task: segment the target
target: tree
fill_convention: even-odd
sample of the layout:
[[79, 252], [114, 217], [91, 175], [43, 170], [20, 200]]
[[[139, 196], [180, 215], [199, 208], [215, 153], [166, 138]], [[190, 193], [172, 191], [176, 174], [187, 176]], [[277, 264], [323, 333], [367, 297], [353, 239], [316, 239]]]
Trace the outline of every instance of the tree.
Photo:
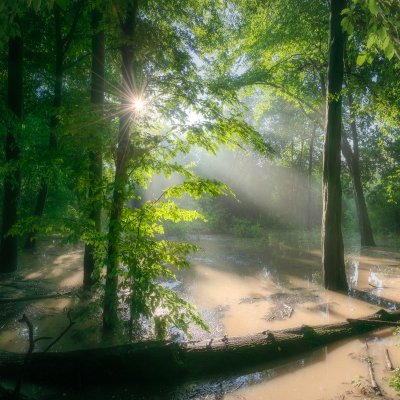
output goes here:
[[[49, 123], [50, 131], [48, 142], [49, 155], [55, 153], [58, 147], [57, 130], [59, 123], [59, 115], [62, 102], [62, 98], [63, 82], [65, 70], [65, 61], [68, 51], [71, 46], [77, 25], [81, 16], [84, 3], [83, 1], [79, 1], [73, 4], [73, 18], [68, 31], [63, 36], [63, 10], [58, 2], [54, 2], [53, 7], [53, 18], [55, 31], [54, 42], [54, 86], [52, 112]], [[36, 220], [40, 219], [44, 212], [49, 189], [49, 179], [43, 177], [39, 190], [34, 211], [34, 216]], [[36, 243], [35, 234], [35, 230], [29, 230], [25, 245], [26, 248], [34, 248]]]
[[324, 152], [323, 175], [323, 205], [322, 228], [322, 250], [323, 278], [325, 288], [333, 290], [347, 290], [348, 286], [345, 272], [343, 239], [341, 228], [342, 197], [340, 171], [341, 167], [340, 156], [340, 151], [342, 120], [342, 91], [344, 68], [344, 56], [345, 36], [341, 26], [342, 12], [345, 8], [346, 0], [330, 0], [330, 16], [328, 74], [326, 125]]
[[[18, 239], [16, 235], [9, 234], [10, 229], [17, 223], [17, 210], [20, 191], [21, 180], [21, 176], [19, 163], [20, 153], [19, 145], [17, 139], [18, 134], [21, 129], [21, 123], [23, 112], [23, 43], [22, 32], [17, 32], [9, 39], [8, 46], [8, 90], [7, 94], [8, 106], [10, 113], [8, 117], [7, 132], [5, 143], [5, 159], [8, 171], [4, 179], [4, 196], [2, 214], [2, 226], [0, 242], [0, 272], [12, 272], [17, 269]], [[19, 21], [17, 18], [17, 25], [19, 31]]]
[[[104, 100], [105, 74], [105, 36], [102, 18], [102, 13], [99, 8], [94, 8], [91, 13], [92, 43], [92, 58], [91, 81], [91, 102], [100, 118], [102, 116]], [[94, 134], [91, 140], [92, 148], [89, 156], [90, 160], [89, 175], [90, 186], [88, 195], [90, 204], [90, 215], [89, 217], [93, 224], [96, 232], [101, 232], [101, 214], [102, 206], [100, 197], [101, 193], [100, 186], [101, 188], [103, 162], [101, 140], [100, 135]], [[95, 269], [95, 250], [93, 244], [86, 242], [84, 256], [84, 274], [83, 283], [85, 287], [91, 287], [94, 282], [93, 273]], [[98, 129], [102, 129], [99, 125]]]
[[[201, 56], [198, 44], [204, 31], [197, 35], [192, 23], [195, 19], [205, 30], [214, 28], [207, 21], [214, 15], [203, 11], [202, 5], [197, 1], [180, 3], [172, 8], [169, 2], [145, 2], [127, 1], [117, 7], [119, 25], [117, 29], [121, 36], [115, 38], [120, 47], [122, 83], [118, 133], [115, 156], [115, 168], [111, 203], [105, 208], [110, 210], [108, 230], [104, 258], [107, 269], [104, 295], [103, 328], [105, 336], [111, 336], [116, 332], [118, 317], [118, 290], [122, 288], [129, 292], [124, 303], [129, 306], [131, 326], [140, 327], [140, 321], [146, 319], [154, 325], [157, 336], [161, 336], [171, 324], [186, 332], [191, 321], [205, 327], [195, 308], [159, 282], [161, 277], [174, 278], [174, 270], [189, 266], [186, 257], [196, 246], [162, 238], [164, 221], [189, 221], [202, 217], [198, 212], [181, 208], [173, 201], [185, 195], [197, 198], [204, 194], [217, 196], [229, 193], [227, 186], [210, 179], [197, 177], [190, 167], [181, 165], [176, 161], [178, 153], [187, 154], [192, 146], [199, 146], [215, 154], [218, 144], [235, 146], [246, 142], [267, 154], [269, 150], [258, 133], [242, 120], [240, 114], [225, 96], [216, 96], [193, 59], [193, 53]], [[154, 174], [163, 174], [169, 177], [174, 173], [184, 178], [181, 184], [168, 187], [149, 201], [141, 201], [130, 207], [125, 206], [129, 198], [140, 200], [139, 188], [144, 188]], [[188, 117], [189, 109], [199, 114], [199, 120], [192, 123]], [[145, 105], [144, 112], [139, 111]]]
[[346, 136], [345, 130], [343, 129], [341, 148], [350, 172], [353, 184], [354, 196], [357, 212], [361, 242], [361, 246], [375, 246], [375, 243], [368, 213], [361, 179], [360, 166], [359, 146], [358, 133], [354, 110], [353, 98], [351, 94], [348, 94], [348, 100], [351, 120], [350, 121], [351, 137], [353, 145], [353, 149], [351, 146]]
[[112, 335], [116, 330], [118, 318], [117, 312], [118, 300], [117, 294], [118, 278], [119, 253], [118, 248], [121, 235], [121, 222], [122, 212], [126, 198], [125, 187], [128, 181], [127, 171], [129, 159], [132, 155], [132, 146], [130, 138], [130, 131], [132, 122], [130, 108], [132, 101], [132, 97], [135, 93], [134, 82], [135, 77], [134, 60], [134, 48], [133, 44], [135, 39], [136, 21], [138, 9], [138, 0], [128, 0], [125, 15], [121, 15], [121, 26], [120, 24], [122, 43], [120, 51], [121, 55], [122, 88], [121, 105], [123, 109], [119, 122], [119, 128], [116, 159], [115, 164], [115, 174], [108, 232], [108, 245], [106, 259], [106, 278], [104, 298], [103, 319], [103, 333], [107, 336]]

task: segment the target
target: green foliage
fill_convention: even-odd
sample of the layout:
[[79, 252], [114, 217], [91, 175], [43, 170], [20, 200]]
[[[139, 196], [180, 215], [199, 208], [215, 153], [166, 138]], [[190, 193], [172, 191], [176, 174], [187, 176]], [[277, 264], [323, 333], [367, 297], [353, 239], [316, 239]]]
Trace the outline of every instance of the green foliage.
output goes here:
[[231, 229], [234, 234], [240, 237], [261, 237], [263, 233], [263, 227], [258, 223], [256, 223], [242, 218], [234, 217], [233, 216], [231, 224]]
[[[178, 233], [182, 237], [193, 231], [229, 232], [241, 236], [263, 236], [265, 228], [278, 225], [276, 215], [263, 216], [248, 202], [244, 214], [235, 213], [237, 202], [230, 188], [216, 179], [197, 176], [195, 164], [181, 161], [195, 147], [216, 155], [221, 146], [244, 150], [245, 158], [255, 157], [260, 167], [256, 173], [261, 175], [275, 205], [287, 200], [287, 191], [281, 178], [278, 186], [269, 180], [274, 170], [263, 168], [265, 158], [275, 154], [275, 161], [285, 172], [308, 173], [319, 177], [322, 163], [323, 99], [327, 62], [328, 12], [327, 2], [303, 0], [245, 1], [141, 1], [133, 38], [121, 34], [121, 21], [125, 20], [128, 1], [7, 0], [0, 3], [0, 50], [5, 57], [8, 38], [23, 33], [25, 42], [25, 115], [23, 127], [9, 115], [4, 100], [0, 101], [0, 136], [4, 139], [7, 126], [15, 132], [21, 152], [20, 165], [23, 179], [19, 213], [20, 220], [11, 233], [21, 236], [33, 230], [38, 238], [54, 234], [61, 235], [65, 241], [81, 241], [94, 246], [98, 275], [103, 283], [110, 237], [106, 231], [98, 232], [90, 215], [94, 203], [102, 203], [104, 226], [109, 228], [111, 203], [115, 185], [115, 160], [121, 115], [127, 116], [132, 126], [127, 152], [132, 155], [122, 189], [126, 206], [118, 223], [121, 229], [115, 256], [119, 263], [117, 271], [122, 306], [128, 306], [131, 320], [145, 320], [154, 325], [156, 338], [164, 337], [172, 325], [187, 332], [191, 321], [206, 328], [195, 308], [166, 286], [165, 281], [175, 278], [176, 271], [188, 267], [187, 256], [197, 248], [190, 244], [171, 240], [171, 234]], [[398, 53], [398, 8], [393, 0], [354, 0], [344, 12], [342, 25], [349, 35], [347, 90], [355, 94], [357, 126], [361, 132], [360, 155], [364, 183], [375, 228], [398, 231], [399, 178], [398, 114], [400, 93], [395, 57]], [[106, 103], [101, 111], [90, 104], [90, 11], [100, 5], [105, 17], [102, 23], [106, 33]], [[63, 105], [54, 110], [54, 8], [55, 4], [61, 11], [63, 42], [71, 44], [64, 55]], [[131, 94], [121, 91], [120, 46], [135, 43]], [[48, 200], [43, 218], [32, 217], [36, 194], [43, 181], [49, 185]], [[103, 178], [95, 182], [95, 194], [87, 195], [94, 186], [89, 167], [93, 153], [103, 157]], [[120, 104], [121, 97], [130, 100], [136, 95], [144, 98], [147, 107], [140, 114]], [[161, 175], [172, 179], [167, 187], [153, 194], [148, 189], [154, 177]], [[50, 151], [49, 142], [52, 116], [57, 120], [57, 146]], [[345, 207], [346, 228], [355, 227], [354, 206]], [[7, 66], [0, 60], [1, 99], [7, 78]], [[1, 179], [16, 166], [3, 163], [0, 169]], [[345, 176], [345, 193], [351, 195], [350, 176]], [[352, 119], [345, 104], [345, 124], [347, 129]], [[82, 6], [73, 32], [74, 9]], [[273, 233], [269, 235], [270, 242], [282, 243]], [[234, 162], [245, 168], [246, 163], [236, 158]], [[243, 188], [248, 189], [251, 183], [241, 182]], [[21, 33], [18, 20], [25, 29]], [[300, 188], [292, 187], [293, 194]]]
[[360, 17], [364, 19], [367, 23], [367, 30], [365, 36], [364, 48], [359, 54], [357, 58], [357, 65], [362, 66], [366, 61], [371, 64], [375, 55], [383, 52], [384, 56], [390, 61], [394, 56], [400, 57], [399, 48], [399, 37], [398, 32], [400, 11], [396, 0], [352, 0], [350, 7], [343, 10], [344, 17], [342, 21], [342, 27], [351, 37], [354, 33], [355, 26], [359, 24]]
[[[182, 209], [174, 202], [161, 196], [157, 199], [145, 202], [138, 208], [125, 208], [121, 223], [123, 231], [119, 244], [119, 258], [121, 266], [118, 271], [119, 278], [119, 288], [127, 293], [123, 300], [129, 307], [131, 319], [137, 323], [142, 319], [155, 322], [155, 337], [162, 337], [166, 332], [167, 328], [173, 326], [188, 334], [189, 323], [195, 323], [203, 328], [207, 329], [196, 309], [193, 305], [182, 299], [171, 289], [164, 286], [165, 280], [176, 280], [175, 271], [190, 267], [186, 257], [192, 252], [197, 250], [196, 246], [188, 243], [182, 243], [164, 239], [160, 236], [164, 233], [164, 221], [170, 221], [178, 223], [183, 221], [187, 222], [203, 217], [197, 211]], [[218, 193], [218, 184], [198, 179], [195, 181], [185, 182], [179, 187], [167, 188], [164, 192], [169, 197], [173, 194], [183, 195], [182, 188], [188, 188], [188, 193], [197, 197], [200, 192]]]
[[391, 378], [389, 382], [389, 386], [393, 388], [399, 395], [400, 393], [400, 369], [398, 368], [397, 368], [393, 371], [393, 375]]

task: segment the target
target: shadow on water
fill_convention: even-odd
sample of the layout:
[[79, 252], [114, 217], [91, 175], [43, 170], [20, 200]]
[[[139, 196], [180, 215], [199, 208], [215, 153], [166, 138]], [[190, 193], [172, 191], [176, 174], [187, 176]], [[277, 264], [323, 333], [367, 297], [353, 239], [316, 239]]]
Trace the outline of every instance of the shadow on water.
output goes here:
[[362, 300], [366, 302], [377, 306], [383, 308], [393, 311], [400, 309], [400, 303], [392, 300], [381, 297], [375, 294], [370, 291], [365, 291], [354, 288], [350, 288], [348, 295], [356, 299]]
[[[262, 331], [266, 329], [275, 330], [307, 324], [314, 325], [337, 322], [370, 314], [379, 308], [399, 309], [398, 296], [400, 292], [400, 274], [399, 253], [388, 249], [362, 250], [353, 247], [348, 257], [347, 270], [352, 288], [348, 296], [321, 289], [320, 254], [318, 246], [291, 238], [285, 241], [283, 237], [277, 236], [269, 241], [208, 235], [196, 237], [195, 243], [204, 249], [191, 257], [192, 269], [178, 273], [177, 281], [162, 282], [167, 286], [177, 291], [185, 298], [197, 304], [202, 315], [211, 328], [211, 333], [207, 334], [194, 327], [192, 332], [194, 339], [227, 336], [240, 336]], [[295, 358], [246, 370], [235, 376], [219, 376], [203, 381], [173, 383], [161, 386], [156, 382], [150, 386], [111, 385], [81, 387], [75, 381], [67, 388], [52, 388], [35, 385], [29, 386], [33, 397], [39, 399], [139, 399], [214, 400], [282, 398], [281, 392], [291, 384], [302, 388], [307, 395], [288, 393], [290, 399], [306, 399], [330, 398], [341, 391], [340, 381], [346, 378], [351, 388], [351, 380], [354, 376], [363, 374], [365, 367], [360, 361], [349, 358], [349, 354], [359, 354], [361, 341], [356, 340], [328, 346]], [[33, 285], [31, 289], [13, 288], [20, 294], [27, 290], [54, 290], [61, 287], [78, 287], [82, 277], [81, 265], [82, 250], [68, 251], [52, 248], [46, 257], [27, 258], [27, 264], [20, 278]], [[36, 309], [32, 315], [40, 320], [39, 335], [64, 326], [65, 317], [56, 318], [64, 306], [73, 304], [71, 299], [65, 299], [68, 303], [45, 301], [32, 304], [16, 303], [8, 308], [2, 306], [0, 312], [0, 327], [12, 328], [9, 338], [0, 333], [0, 342], [3, 348], [22, 349], [26, 344], [26, 333], [15, 335], [22, 328], [14, 319], [28, 310]], [[320, 386], [329, 388], [326, 396], [310, 392], [322, 367], [328, 370], [330, 366], [348, 375], [326, 374], [329, 378]], [[70, 345], [83, 347], [89, 344], [78, 332], [72, 333], [66, 348]], [[338, 385], [330, 387], [330, 381], [337, 381]], [[386, 293], [388, 298], [380, 297]]]
[[[314, 364], [324, 362], [328, 350], [326, 346], [318, 349], [293, 358], [287, 358], [278, 362], [272, 362], [243, 370], [239, 375], [216, 375], [203, 380], [182, 381], [178, 378], [174, 381], [161, 384], [157, 382], [141, 385], [125, 383], [111, 384], [106, 383], [82, 386], [76, 381], [67, 386], [42, 386], [37, 384], [33, 385], [28, 382], [24, 385], [25, 391], [33, 398], [48, 400], [56, 398], [69, 399], [86, 399], [90, 400], [99, 399], [142, 400], [223, 400], [227, 394], [233, 394], [238, 390], [258, 384], [268, 382], [278, 377], [282, 377], [296, 369], [309, 367]], [[12, 386], [11, 381], [8, 386]], [[234, 397], [239, 399], [244, 397]]]

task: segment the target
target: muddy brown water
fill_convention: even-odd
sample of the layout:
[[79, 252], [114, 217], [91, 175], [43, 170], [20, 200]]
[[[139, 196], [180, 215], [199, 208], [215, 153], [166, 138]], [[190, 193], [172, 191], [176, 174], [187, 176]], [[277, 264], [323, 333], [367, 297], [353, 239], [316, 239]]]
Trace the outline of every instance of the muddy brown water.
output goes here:
[[[321, 289], [320, 254], [317, 244], [298, 238], [290, 238], [277, 234], [267, 240], [235, 238], [230, 236], [203, 235], [190, 238], [203, 249], [191, 257], [191, 269], [178, 273], [176, 281], [163, 282], [197, 305], [203, 317], [210, 327], [208, 334], [193, 326], [190, 331], [195, 340], [226, 335], [231, 336], [247, 335], [265, 330], [283, 329], [304, 324], [315, 325], [338, 322], [369, 315], [380, 307], [344, 295]], [[394, 365], [400, 367], [400, 349], [392, 328], [374, 334], [333, 344], [286, 363], [232, 377], [222, 377], [204, 382], [196, 382], [166, 389], [139, 389], [126, 386], [105, 389], [87, 388], [86, 398], [150, 398], [252, 400], [269, 398], [276, 399], [342, 399], [375, 398], [370, 386], [366, 360], [365, 339], [369, 344], [368, 356], [372, 359], [377, 381], [388, 398], [397, 398], [388, 384], [390, 375], [385, 366], [384, 350], [388, 349]], [[0, 282], [0, 297], [18, 297], [28, 294], [70, 291], [79, 287], [82, 280], [82, 249], [78, 247], [61, 248], [55, 243], [47, 242], [35, 253], [23, 254], [18, 278], [4, 277]], [[10, 351], [26, 351], [28, 330], [17, 321], [24, 311], [34, 323], [36, 336], [55, 336], [68, 324], [64, 309], [73, 308], [82, 300], [73, 295], [59, 298], [41, 300], [13, 305], [2, 305], [0, 313], [0, 348]], [[348, 278], [352, 286], [395, 301], [400, 301], [400, 249], [385, 247], [361, 249], [354, 245], [349, 245], [346, 258]], [[99, 326], [90, 318], [78, 322], [54, 350], [63, 350], [95, 345], [100, 339]], [[77, 393], [63, 388], [63, 398], [75, 398]], [[46, 389], [33, 387], [33, 393], [46, 393]]]

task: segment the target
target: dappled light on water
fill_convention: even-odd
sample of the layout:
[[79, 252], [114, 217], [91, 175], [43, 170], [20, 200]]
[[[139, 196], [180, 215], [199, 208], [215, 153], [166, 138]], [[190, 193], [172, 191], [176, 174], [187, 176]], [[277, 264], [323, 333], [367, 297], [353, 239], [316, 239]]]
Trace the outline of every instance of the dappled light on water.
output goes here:
[[[161, 283], [175, 290], [186, 299], [195, 303], [210, 329], [208, 333], [195, 326], [189, 330], [195, 340], [225, 336], [242, 336], [268, 330], [274, 331], [304, 325], [315, 325], [335, 323], [372, 314], [380, 307], [345, 295], [325, 290], [321, 287], [320, 256], [317, 243], [305, 243], [303, 239], [294, 240], [294, 236], [271, 233], [268, 240], [239, 238], [227, 235], [198, 235], [190, 238], [203, 249], [190, 257], [191, 269], [179, 272], [176, 281], [169, 280]], [[243, 374], [235, 378], [222, 376], [216, 383], [200, 383], [181, 395], [182, 387], [177, 387], [162, 395], [139, 397], [149, 399], [187, 399], [191, 390], [202, 395], [192, 395], [201, 400], [215, 399], [216, 390], [220, 399], [231, 400], [238, 399], [255, 400], [269, 398], [288, 398], [295, 400], [339, 399], [344, 394], [346, 399], [373, 398], [363, 393], [363, 386], [368, 387], [363, 379], [368, 375], [365, 359], [364, 339], [368, 337], [370, 351], [374, 361], [376, 377], [386, 392], [393, 396], [387, 384], [388, 374], [385, 370], [384, 349], [389, 349], [393, 364], [400, 367], [400, 350], [396, 345], [398, 339], [392, 335], [393, 328], [379, 333], [328, 346], [281, 365], [266, 366], [248, 375]], [[46, 242], [38, 252], [24, 255], [19, 275], [20, 281], [2, 281], [2, 297], [53, 292], [76, 291], [82, 283], [82, 248], [61, 248]], [[55, 336], [67, 326], [66, 309], [76, 309], [78, 304], [85, 305], [84, 300], [72, 294], [65, 296], [20, 303], [2, 308], [2, 323], [0, 335], [0, 348], [10, 351], [27, 351], [28, 331], [18, 320], [24, 311], [34, 323], [36, 336]], [[352, 287], [396, 301], [400, 301], [400, 252], [392, 248], [353, 250], [347, 255], [347, 274]], [[77, 317], [77, 323], [53, 350], [65, 350], [99, 345], [100, 337], [98, 327], [90, 317], [82, 320]], [[179, 332], [171, 331], [175, 339], [179, 336]]]

